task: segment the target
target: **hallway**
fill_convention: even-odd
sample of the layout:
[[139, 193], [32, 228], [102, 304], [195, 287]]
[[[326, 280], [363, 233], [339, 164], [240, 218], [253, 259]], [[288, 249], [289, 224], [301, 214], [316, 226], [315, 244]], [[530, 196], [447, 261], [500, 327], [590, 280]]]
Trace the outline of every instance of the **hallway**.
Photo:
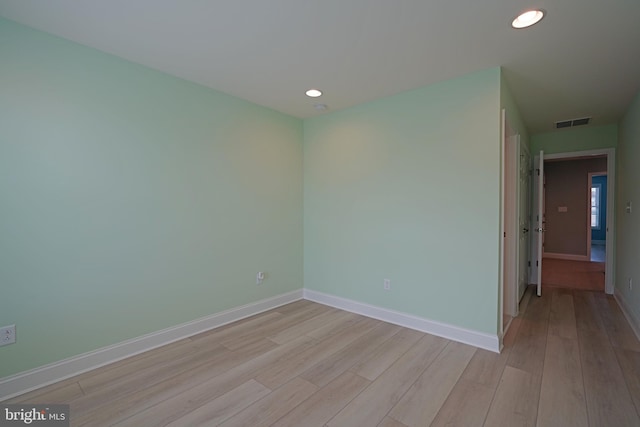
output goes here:
[[509, 331], [509, 337], [515, 336], [515, 343], [504, 342], [508, 359], [507, 366], [521, 369], [532, 375], [529, 386], [516, 383], [510, 393], [532, 399], [531, 416], [537, 408], [537, 426], [640, 426], [638, 415], [640, 408], [640, 343], [613, 297], [602, 293], [548, 287], [540, 299], [534, 295], [534, 288], [530, 286], [521, 304], [522, 316], [513, 320], [516, 331]]

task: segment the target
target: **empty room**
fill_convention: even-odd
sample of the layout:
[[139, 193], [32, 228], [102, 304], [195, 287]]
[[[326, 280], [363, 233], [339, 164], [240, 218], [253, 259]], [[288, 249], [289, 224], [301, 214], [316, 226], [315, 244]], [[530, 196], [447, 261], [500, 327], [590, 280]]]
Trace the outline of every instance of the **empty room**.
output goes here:
[[[625, 0], [544, 2], [400, 1], [140, 1], [0, 0], [0, 425], [141, 426], [330, 426], [337, 427], [494, 426], [640, 426], [640, 245], [640, 75], [640, 3]], [[597, 256], [597, 284], [573, 268], [559, 272], [557, 265], [590, 265]], [[558, 166], [589, 163], [568, 176]]]

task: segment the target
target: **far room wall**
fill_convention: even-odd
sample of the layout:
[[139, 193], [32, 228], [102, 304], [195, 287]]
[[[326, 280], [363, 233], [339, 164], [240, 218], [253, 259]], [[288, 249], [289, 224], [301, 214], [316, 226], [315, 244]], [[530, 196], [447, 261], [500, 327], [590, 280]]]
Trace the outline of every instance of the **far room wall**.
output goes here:
[[[305, 288], [491, 334], [497, 334], [499, 272], [500, 198], [500, 69], [491, 69], [304, 121], [304, 163], [305, 267]], [[391, 291], [383, 290], [384, 278], [391, 279]]]
[[544, 249], [545, 253], [587, 256], [588, 251], [589, 215], [589, 196], [590, 186], [588, 177], [590, 172], [601, 172], [606, 171], [607, 163], [606, 158], [604, 158], [545, 162], [545, 232]]

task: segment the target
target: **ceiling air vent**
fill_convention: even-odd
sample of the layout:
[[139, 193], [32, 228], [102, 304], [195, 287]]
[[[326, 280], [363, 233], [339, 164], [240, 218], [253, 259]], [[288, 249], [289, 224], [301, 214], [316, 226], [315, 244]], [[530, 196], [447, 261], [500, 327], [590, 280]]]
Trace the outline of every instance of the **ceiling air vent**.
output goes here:
[[585, 117], [587, 118], [580, 118], [568, 120], [560, 121], [556, 122], [556, 128], [558, 129], [578, 126], [585, 125], [589, 124], [591, 118], [589, 117]]
[[578, 126], [585, 125], [589, 124], [590, 120], [589, 116], [585, 118], [575, 119], [572, 122], [572, 126]]

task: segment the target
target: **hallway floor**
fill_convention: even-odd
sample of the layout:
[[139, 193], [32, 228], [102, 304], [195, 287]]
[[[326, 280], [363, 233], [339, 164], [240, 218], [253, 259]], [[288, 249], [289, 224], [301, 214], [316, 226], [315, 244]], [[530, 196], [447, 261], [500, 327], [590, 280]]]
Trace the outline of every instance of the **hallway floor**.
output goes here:
[[542, 285], [567, 288], [604, 292], [605, 286], [605, 262], [595, 262], [564, 260], [548, 258], [544, 258], [542, 268]]

